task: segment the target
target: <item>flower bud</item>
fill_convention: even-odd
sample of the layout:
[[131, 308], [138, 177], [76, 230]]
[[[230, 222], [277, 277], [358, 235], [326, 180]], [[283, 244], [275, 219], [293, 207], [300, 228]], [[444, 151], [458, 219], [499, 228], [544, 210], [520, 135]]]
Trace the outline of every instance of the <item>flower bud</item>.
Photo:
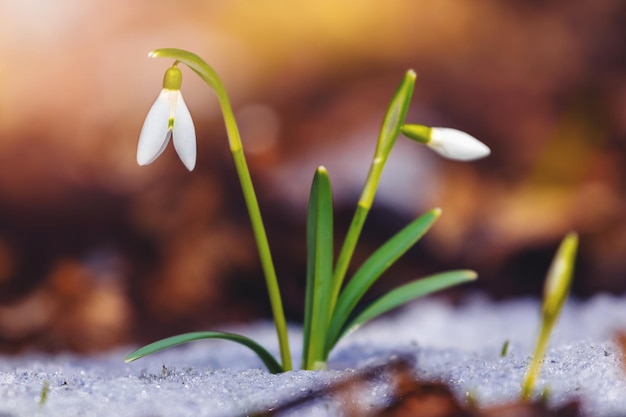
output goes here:
[[483, 158], [490, 154], [490, 149], [484, 144], [472, 136], [459, 130], [450, 128], [431, 127], [411, 124], [402, 126], [401, 131], [405, 136], [418, 142], [425, 144], [443, 157], [454, 160], [467, 161]]

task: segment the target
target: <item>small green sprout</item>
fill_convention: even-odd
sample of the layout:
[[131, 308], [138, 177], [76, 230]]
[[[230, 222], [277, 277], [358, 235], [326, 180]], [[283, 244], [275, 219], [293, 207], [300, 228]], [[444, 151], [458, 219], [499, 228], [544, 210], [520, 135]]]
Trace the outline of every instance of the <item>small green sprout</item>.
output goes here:
[[45, 380], [43, 383], [40, 395], [39, 404], [40, 407], [43, 407], [47, 401], [50, 388], [49, 380]]
[[[417, 75], [410, 69], [405, 75], [391, 101], [384, 118], [368, 175], [352, 221], [335, 263], [333, 257], [333, 196], [329, 173], [321, 165], [315, 172], [310, 192], [307, 220], [307, 267], [301, 367], [308, 370], [325, 368], [330, 352], [344, 335], [376, 317], [419, 297], [476, 279], [476, 273], [468, 270], [457, 270], [437, 274], [405, 284], [385, 294], [355, 316], [354, 310], [364, 295], [377, 280], [428, 231], [441, 214], [440, 208], [432, 209], [402, 229], [371, 255], [357, 270], [344, 287], [344, 282], [357, 243], [373, 201], [384, 166], [400, 133], [426, 144], [445, 157], [461, 160], [478, 159], [489, 154], [488, 148], [467, 134], [453, 129], [422, 127], [423, 140], [416, 138], [414, 125], [404, 125]], [[182, 74], [176, 65], [185, 63], [215, 92], [223, 115], [231, 151], [250, 218], [269, 295], [280, 351], [280, 361], [276, 360], [266, 349], [254, 341], [241, 335], [212, 331], [188, 333], [164, 339], [138, 349], [125, 358], [129, 362], [158, 351], [195, 340], [219, 338], [236, 342], [254, 351], [272, 374], [292, 370], [292, 361], [279, 286], [263, 221], [245, 157], [238, 129], [226, 90], [216, 72], [196, 54], [179, 49], [168, 48], [152, 51], [148, 56], [170, 58], [176, 62], [166, 72], [162, 91], [148, 114], [140, 135], [136, 160], [141, 166], [151, 163], [163, 152], [172, 136], [176, 152], [190, 172], [195, 167], [196, 149], [194, 126], [180, 92]]]
[[509, 348], [509, 344], [510, 344], [509, 340], [506, 340], [503, 344], [500, 354], [501, 357], [506, 357], [508, 353]]
[[522, 386], [522, 391], [521, 395], [523, 400], [529, 400], [531, 396], [545, 356], [551, 333], [558, 318], [562, 308], [569, 294], [574, 268], [575, 259], [578, 245], [578, 237], [576, 233], [570, 232], [563, 240], [555, 256], [548, 273], [544, 286], [542, 313], [542, 323], [538, 339], [532, 360]]

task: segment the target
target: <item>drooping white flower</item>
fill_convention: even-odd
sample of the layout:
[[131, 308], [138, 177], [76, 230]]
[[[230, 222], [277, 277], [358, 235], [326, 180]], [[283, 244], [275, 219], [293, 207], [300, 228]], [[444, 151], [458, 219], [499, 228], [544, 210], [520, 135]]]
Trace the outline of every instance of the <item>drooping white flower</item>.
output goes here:
[[166, 71], [163, 83], [163, 88], [147, 115], [139, 137], [137, 152], [137, 163], [143, 166], [151, 163], [164, 151], [171, 137], [173, 139], [174, 147], [180, 159], [190, 172], [194, 169], [196, 161], [196, 138], [194, 125], [189, 111], [183, 99], [180, 89], [182, 81], [182, 73], [176, 66], [172, 66]]
[[426, 145], [442, 156], [449, 159], [464, 161], [468, 161], [482, 158], [490, 155], [490, 149], [486, 145], [467, 133], [456, 129], [436, 127], [429, 127], [421, 125], [402, 125], [401, 130], [404, 135], [410, 138]]

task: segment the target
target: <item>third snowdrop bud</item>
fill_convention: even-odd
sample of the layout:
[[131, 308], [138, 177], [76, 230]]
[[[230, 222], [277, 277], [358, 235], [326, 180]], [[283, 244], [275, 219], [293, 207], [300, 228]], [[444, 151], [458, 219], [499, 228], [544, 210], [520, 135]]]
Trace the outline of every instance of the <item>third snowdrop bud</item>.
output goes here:
[[561, 309], [567, 298], [570, 290], [573, 275], [574, 265], [578, 244], [578, 235], [571, 231], [563, 240], [552, 263], [545, 282], [543, 298], [544, 298], [543, 310], [543, 314], [555, 319], [559, 314]]
[[426, 145], [442, 156], [449, 159], [464, 161], [468, 161], [482, 158], [490, 155], [490, 150], [486, 145], [470, 135], [462, 131], [450, 128], [433, 127], [411, 124], [401, 126], [401, 132], [409, 138]]

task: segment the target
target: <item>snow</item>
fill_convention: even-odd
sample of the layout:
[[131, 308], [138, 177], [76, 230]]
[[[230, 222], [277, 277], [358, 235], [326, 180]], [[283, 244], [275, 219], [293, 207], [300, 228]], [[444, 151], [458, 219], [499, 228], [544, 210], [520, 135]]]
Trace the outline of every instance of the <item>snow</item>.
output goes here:
[[[226, 341], [200, 341], [158, 353], [127, 365], [123, 359], [134, 347], [127, 347], [96, 356], [26, 354], [0, 357], [0, 417], [39, 416], [117, 416], [121, 417], [194, 416], [234, 416], [269, 410], [287, 402], [333, 386], [368, 369], [398, 357], [407, 358], [413, 363], [417, 377], [446, 382], [463, 402], [468, 395], [484, 406], [517, 400], [537, 335], [539, 324], [539, 305], [537, 301], [526, 299], [496, 303], [475, 295], [458, 307], [435, 299], [420, 300], [393, 315], [389, 315], [365, 326], [344, 339], [332, 354], [327, 371], [295, 371], [277, 375], [269, 375], [255, 355], [245, 348]], [[548, 388], [550, 404], [556, 406], [574, 399], [580, 399], [585, 416], [626, 415], [626, 369], [622, 362], [622, 354], [614, 340], [616, 331], [626, 330], [626, 298], [599, 295], [585, 302], [568, 301], [554, 332], [537, 387], [537, 394]], [[355, 402], [364, 410], [372, 410], [389, 400], [390, 388], [384, 376], [359, 384], [358, 393], [343, 395], [336, 392], [315, 396], [290, 414], [301, 416], [339, 416], [343, 404]], [[249, 326], [225, 329], [251, 336], [273, 352], [277, 352], [273, 323], [261, 322]], [[300, 333], [295, 325], [290, 331], [295, 364], [299, 363]], [[506, 340], [510, 342], [506, 357], [499, 355]], [[45, 404], [40, 404], [42, 391], [48, 386]]]

